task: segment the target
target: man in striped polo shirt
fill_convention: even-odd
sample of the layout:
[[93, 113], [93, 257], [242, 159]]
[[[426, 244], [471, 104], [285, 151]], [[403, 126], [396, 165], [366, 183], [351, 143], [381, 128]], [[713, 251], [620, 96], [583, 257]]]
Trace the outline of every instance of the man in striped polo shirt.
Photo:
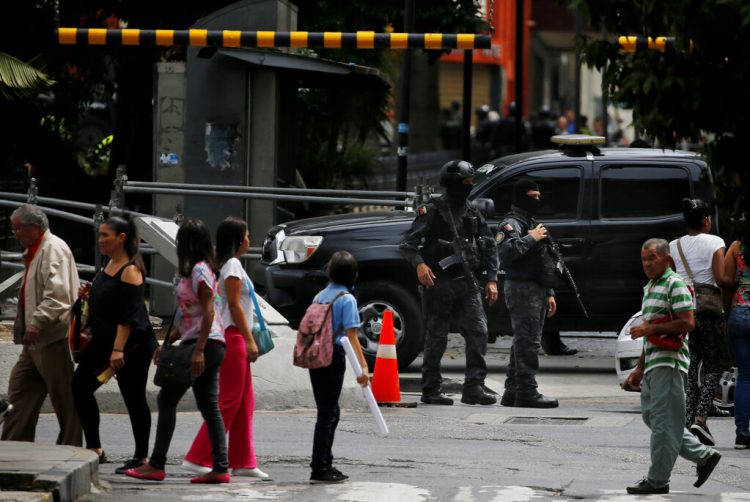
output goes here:
[[650, 280], [644, 288], [642, 307], [644, 323], [630, 329], [632, 339], [644, 337], [644, 347], [638, 364], [622, 385], [641, 390], [642, 418], [651, 431], [651, 464], [647, 477], [626, 489], [629, 494], [668, 494], [670, 475], [678, 455], [696, 463], [698, 479], [693, 485], [698, 488], [705, 482], [721, 458], [719, 452], [703, 444], [685, 428], [684, 416], [685, 406], [684, 379], [688, 371], [690, 359], [686, 340], [677, 341], [672, 348], [665, 348], [664, 339], [671, 335], [673, 342], [675, 336], [692, 331], [695, 323], [692, 294], [683, 279], [669, 267], [669, 243], [662, 239], [649, 239], [642, 246], [641, 259], [644, 272]]

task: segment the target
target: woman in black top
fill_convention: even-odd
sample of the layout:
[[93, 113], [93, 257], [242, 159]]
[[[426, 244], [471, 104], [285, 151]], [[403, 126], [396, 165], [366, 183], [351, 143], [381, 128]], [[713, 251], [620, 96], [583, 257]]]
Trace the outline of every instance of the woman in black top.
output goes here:
[[94, 393], [103, 383], [96, 378], [108, 369], [116, 372], [118, 384], [128, 411], [135, 440], [135, 456], [114, 472], [122, 473], [127, 469], [142, 465], [147, 457], [151, 420], [151, 415], [145, 393], [151, 358], [157, 343], [144, 303], [145, 268], [139, 252], [139, 239], [133, 222], [112, 216], [100, 225], [98, 242], [101, 253], [109, 258], [107, 264], [94, 276], [93, 283], [82, 286], [79, 294], [89, 293], [89, 307], [88, 324], [91, 340], [82, 352], [73, 379], [73, 395], [86, 440], [87, 447], [99, 455], [100, 463], [105, 461], [99, 434], [100, 415]]

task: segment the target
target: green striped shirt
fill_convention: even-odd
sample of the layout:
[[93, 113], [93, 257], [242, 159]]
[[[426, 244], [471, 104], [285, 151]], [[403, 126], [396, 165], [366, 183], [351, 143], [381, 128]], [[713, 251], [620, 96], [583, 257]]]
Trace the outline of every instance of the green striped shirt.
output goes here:
[[[642, 303], [643, 320], [649, 321], [665, 317], [674, 316], [675, 313], [694, 310], [693, 297], [684, 280], [669, 267], [658, 280], [652, 279], [644, 288], [644, 295]], [[651, 343], [648, 338], [644, 336], [645, 364], [645, 372], [660, 366], [675, 367], [684, 372], [688, 372], [690, 357], [686, 338], [681, 348], [676, 351], [662, 349]]]

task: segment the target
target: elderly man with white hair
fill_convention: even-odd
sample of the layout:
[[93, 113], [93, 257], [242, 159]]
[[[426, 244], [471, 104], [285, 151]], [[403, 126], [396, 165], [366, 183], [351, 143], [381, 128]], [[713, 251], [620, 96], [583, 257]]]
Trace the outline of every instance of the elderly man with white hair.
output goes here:
[[34, 441], [39, 412], [45, 398], [49, 396], [60, 426], [57, 444], [80, 446], [82, 442], [82, 431], [75, 409], [72, 392], [73, 364], [67, 339], [71, 308], [77, 297], [79, 280], [73, 255], [67, 243], [50, 232], [47, 217], [40, 208], [26, 204], [17, 209], [10, 215], [13, 235], [25, 249], [24, 254], [25, 273], [19, 296], [18, 310], [14, 326], [14, 342], [24, 347], [9, 377], [8, 400], [14, 407], [13, 413], [8, 415], [3, 425], [2, 440]]

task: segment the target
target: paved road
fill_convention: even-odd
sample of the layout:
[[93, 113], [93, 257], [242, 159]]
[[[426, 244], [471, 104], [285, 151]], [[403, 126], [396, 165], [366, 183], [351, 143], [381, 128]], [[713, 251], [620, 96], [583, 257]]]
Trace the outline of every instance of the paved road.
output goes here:
[[[625, 494], [624, 487], [641, 479], [648, 467], [648, 433], [640, 418], [638, 396], [618, 390], [614, 373], [544, 373], [539, 378], [542, 390], [560, 399], [562, 405], [555, 411], [457, 405], [450, 407], [419, 406], [415, 409], [383, 409], [392, 433], [384, 438], [378, 435], [368, 413], [344, 411], [334, 447], [335, 464], [352, 478], [348, 483], [331, 486], [310, 485], [308, 464], [314, 418], [314, 411], [257, 412], [255, 422], [256, 446], [261, 467], [273, 476], [273, 481], [248, 481], [235, 477], [230, 485], [199, 487], [189, 483], [190, 475], [179, 468], [180, 461], [201, 421], [196, 413], [180, 413], [168, 467], [169, 476], [164, 483], [142, 482], [111, 474], [117, 464], [101, 465], [102, 478], [108, 485], [99, 493], [85, 497], [86, 501], [126, 501], [209, 500], [227, 501], [243, 499], [333, 501], [455, 501], [459, 502], [549, 500], [638, 500]], [[693, 488], [694, 466], [679, 459], [672, 480], [672, 495], [648, 500], [750, 500], [750, 451], [733, 450], [733, 420], [716, 418], [710, 424], [724, 457], [711, 479], [700, 489]], [[101, 430], [108, 456], [118, 462], [128, 457], [132, 446], [127, 418], [123, 415], [104, 415]], [[43, 415], [39, 425], [39, 441], [53, 442], [57, 427], [53, 416]], [[494, 374], [489, 385], [501, 385], [502, 377]], [[417, 401], [418, 395], [407, 393], [403, 399]]]

